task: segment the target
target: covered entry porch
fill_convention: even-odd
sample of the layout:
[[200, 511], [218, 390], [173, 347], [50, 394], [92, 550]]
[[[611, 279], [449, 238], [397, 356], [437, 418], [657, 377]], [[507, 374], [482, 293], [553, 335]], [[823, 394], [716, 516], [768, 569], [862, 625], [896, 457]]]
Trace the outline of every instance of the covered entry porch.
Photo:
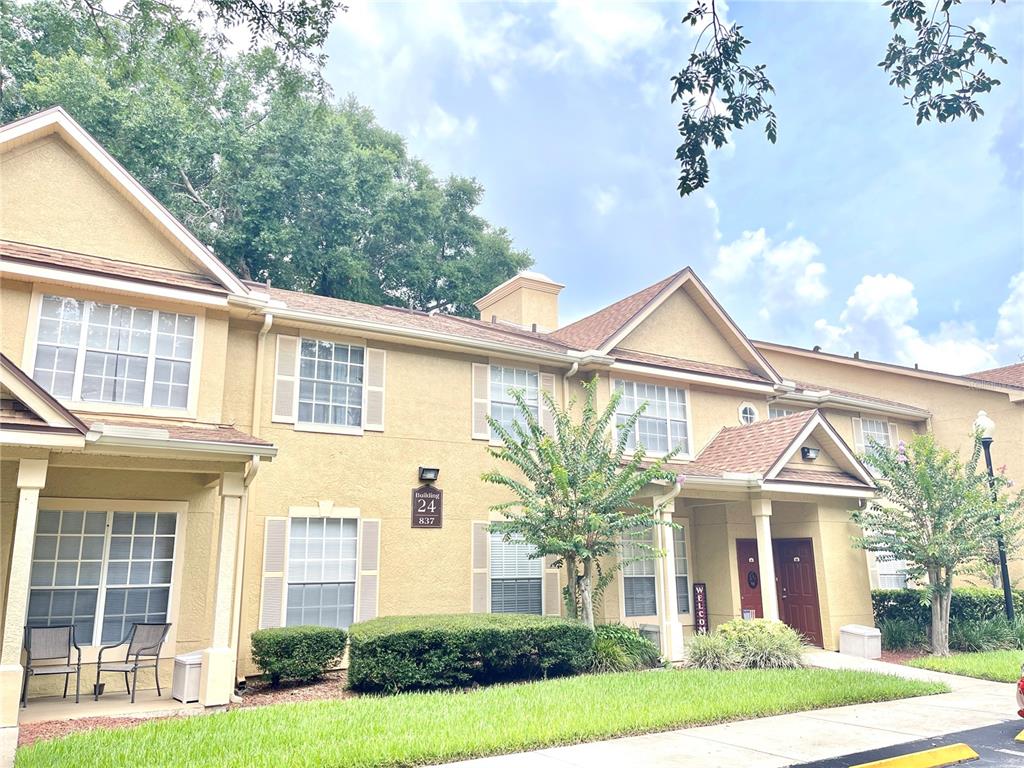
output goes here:
[[839, 628], [848, 623], [873, 625], [867, 555], [852, 547], [851, 538], [860, 533], [850, 514], [875, 493], [872, 478], [823, 417], [814, 411], [744, 427], [723, 430], [695, 461], [686, 466], [675, 489], [653, 488], [648, 502], [670, 526], [655, 526], [650, 543], [664, 555], [654, 560], [641, 560], [624, 566], [603, 604], [606, 619], [656, 629], [663, 656], [674, 661], [683, 659], [687, 635], [736, 618], [766, 618], [784, 621], [803, 635], [809, 643], [832, 651], [838, 647]]
[[[136, 623], [170, 624], [156, 659], [162, 696], [156, 697], [155, 669], [138, 670], [135, 703], [142, 714], [156, 703], [163, 709], [177, 708], [170, 694], [174, 655], [190, 651], [201, 652], [200, 706], [227, 704], [235, 682], [240, 579], [248, 489], [261, 462], [273, 458], [275, 447], [226, 426], [102, 420], [86, 423], [57, 403], [4, 359], [0, 429], [0, 615], [3, 629], [0, 651], [0, 727], [16, 727], [25, 714], [73, 717], [104, 713], [122, 701], [130, 708], [122, 671], [103, 673], [104, 692], [96, 703], [92, 697], [101, 647], [119, 643]], [[81, 658], [80, 701], [75, 703], [75, 673], [70, 674], [67, 698], [63, 698], [64, 674], [29, 675], [26, 708], [20, 706], [28, 658], [24, 648], [26, 627], [72, 627], [71, 667]], [[125, 663], [126, 646], [103, 652], [102, 662]], [[32, 667], [43, 673], [48, 665], [68, 665], [66, 660], [33, 658]]]

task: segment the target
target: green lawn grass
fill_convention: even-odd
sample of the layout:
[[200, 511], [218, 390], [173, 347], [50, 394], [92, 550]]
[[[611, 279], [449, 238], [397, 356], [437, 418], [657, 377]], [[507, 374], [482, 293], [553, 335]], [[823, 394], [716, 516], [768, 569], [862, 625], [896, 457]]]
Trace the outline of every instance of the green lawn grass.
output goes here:
[[418, 765], [709, 723], [863, 702], [880, 701], [948, 691], [946, 686], [863, 672], [805, 669], [791, 670], [718, 672], [698, 670], [638, 672], [574, 677], [514, 685], [495, 686], [462, 693], [425, 693], [238, 709], [215, 715], [168, 719], [125, 730], [97, 730], [25, 747], [17, 753], [16, 768], [64, 765], [82, 768], [104, 766], [205, 766], [249, 768], [260, 766], [348, 766], [361, 768]]
[[1021, 677], [1021, 666], [1024, 662], [1024, 651], [1016, 650], [999, 650], [999, 651], [964, 653], [956, 653], [946, 657], [927, 656], [915, 659], [908, 662], [912, 666], [943, 672], [1001, 682], [1016, 682]]

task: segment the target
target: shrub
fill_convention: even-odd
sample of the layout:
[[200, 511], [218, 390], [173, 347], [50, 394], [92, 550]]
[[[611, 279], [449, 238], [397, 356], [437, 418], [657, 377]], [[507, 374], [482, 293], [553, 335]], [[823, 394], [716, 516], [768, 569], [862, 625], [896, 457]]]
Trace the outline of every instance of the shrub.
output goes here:
[[458, 614], [380, 618], [354, 625], [350, 631], [348, 682], [353, 689], [370, 692], [389, 692], [451, 688], [504, 681], [577, 674], [592, 668], [595, 632], [580, 622], [556, 618], [517, 614]]
[[798, 668], [802, 666], [803, 640], [797, 632], [782, 622], [760, 619], [748, 620], [734, 619], [719, 626], [715, 631], [728, 641], [734, 643], [740, 655], [742, 666], [746, 668]]
[[971, 652], [978, 652], [1011, 649], [1018, 647], [1016, 634], [1012, 625], [1005, 618], [994, 618], [986, 620], [951, 622], [949, 644], [952, 650]]
[[890, 619], [881, 621], [879, 628], [881, 635], [881, 644], [883, 649], [889, 651], [898, 651], [912, 649], [924, 645], [926, 641], [926, 635], [922, 628], [912, 620], [904, 619]]
[[743, 665], [743, 661], [737, 645], [735, 641], [715, 632], [706, 634], [696, 634], [690, 637], [687, 642], [687, 665], [694, 668], [718, 670], [729, 670], [740, 669]]
[[1010, 627], [1015, 639], [1017, 648], [1024, 650], [1024, 617], [1017, 615]]
[[[876, 626], [882, 627], [883, 622], [891, 620], [903, 620], [912, 622], [924, 631], [930, 624], [930, 607], [922, 589], [900, 589], [896, 590], [872, 590], [872, 599]], [[1005, 608], [1002, 591], [998, 589], [971, 587], [954, 588], [951, 600], [950, 611], [951, 621], [978, 621], [1001, 617]], [[1024, 590], [1013, 590], [1014, 603], [1018, 614], [1024, 614]]]
[[[606, 624], [596, 626], [595, 655], [595, 671], [621, 671], [637, 669], [645, 669], [656, 666], [661, 662], [659, 650], [655, 644], [632, 628], [621, 624]], [[612, 650], [612, 646], [621, 651], [621, 655]], [[623, 664], [626, 666], [615, 666], [615, 664]]]
[[272, 686], [277, 687], [282, 679], [305, 681], [316, 679], [332, 666], [339, 663], [345, 649], [347, 635], [344, 629], [316, 626], [296, 626], [259, 630], [251, 634], [252, 657], [254, 662], [261, 671], [270, 677]]

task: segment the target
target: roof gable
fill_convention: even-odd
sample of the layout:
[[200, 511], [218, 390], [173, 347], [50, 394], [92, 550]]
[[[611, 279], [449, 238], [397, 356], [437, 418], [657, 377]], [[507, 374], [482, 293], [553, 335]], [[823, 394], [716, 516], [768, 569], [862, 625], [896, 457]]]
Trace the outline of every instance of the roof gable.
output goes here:
[[[736, 367], [741, 366], [776, 383], [781, 383], [781, 377], [736, 325], [692, 270], [688, 267], [583, 319], [553, 332], [551, 336], [577, 349], [594, 349], [606, 355], [616, 346], [634, 349], [645, 333], [639, 329], [647, 322], [658, 323], [659, 319], [655, 315], [664, 308], [664, 321], [683, 322], [695, 328], [706, 321], [717, 335], [712, 345], [716, 359], [707, 362]], [[695, 353], [680, 349], [674, 351], [673, 357], [693, 359]], [[670, 350], [642, 348], [642, 352], [669, 354]]]
[[[705, 470], [712, 469], [720, 472], [753, 475], [765, 481], [792, 482], [811, 484], [873, 486], [871, 475], [819, 410], [808, 410], [785, 417], [759, 421], [751, 425], [723, 428], [696, 457], [695, 464]], [[826, 460], [818, 465], [808, 461], [805, 466], [792, 461], [804, 446], [821, 449], [826, 455]]]
[[249, 292], [241, 280], [204, 245], [60, 107], [55, 107], [0, 127], [0, 149], [5, 153], [48, 137], [55, 137], [87, 163], [114, 192], [135, 210], [180, 252], [184, 264], [194, 265], [200, 272], [209, 276], [230, 293], [244, 295]]
[[5, 432], [3, 442], [21, 442], [10, 437], [11, 432], [22, 432], [41, 433], [53, 436], [69, 436], [80, 439], [87, 433], [88, 427], [47, 392], [4, 355], [0, 352], [0, 431]]

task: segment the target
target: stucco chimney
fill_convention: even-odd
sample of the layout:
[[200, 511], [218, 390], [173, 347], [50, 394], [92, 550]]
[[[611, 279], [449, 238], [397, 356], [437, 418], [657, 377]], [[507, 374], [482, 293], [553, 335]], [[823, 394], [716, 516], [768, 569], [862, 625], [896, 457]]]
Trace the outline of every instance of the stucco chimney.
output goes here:
[[530, 330], [535, 324], [537, 331], [548, 332], [558, 327], [558, 295], [564, 286], [537, 272], [523, 271], [496, 287], [475, 303], [481, 314], [481, 318], [487, 320], [495, 317], [498, 321]]

